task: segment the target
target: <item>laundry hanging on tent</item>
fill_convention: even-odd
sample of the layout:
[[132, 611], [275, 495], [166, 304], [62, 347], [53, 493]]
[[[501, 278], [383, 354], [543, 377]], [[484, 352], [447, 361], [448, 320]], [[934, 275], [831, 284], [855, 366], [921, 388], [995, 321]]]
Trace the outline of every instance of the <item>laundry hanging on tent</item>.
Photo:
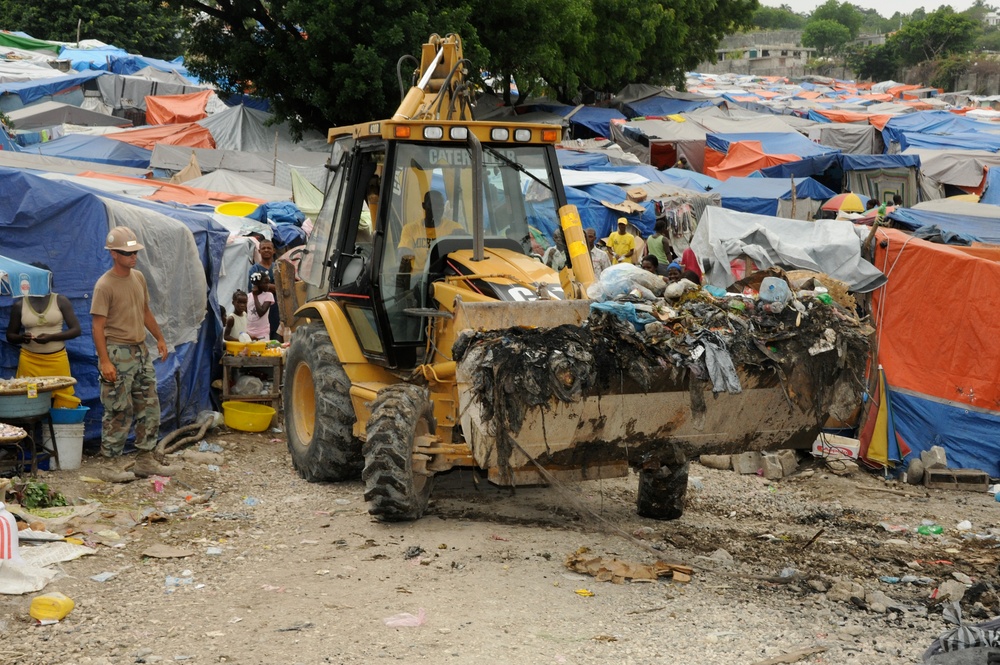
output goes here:
[[0, 295], [6, 295], [18, 297], [29, 295], [34, 296], [44, 296], [50, 292], [52, 273], [48, 270], [0, 256]]
[[876, 378], [876, 388], [869, 397], [869, 409], [865, 424], [860, 434], [860, 452], [859, 457], [864, 463], [873, 468], [884, 468], [893, 467], [901, 462], [912, 451], [896, 430], [890, 398], [884, 369], [880, 365]]

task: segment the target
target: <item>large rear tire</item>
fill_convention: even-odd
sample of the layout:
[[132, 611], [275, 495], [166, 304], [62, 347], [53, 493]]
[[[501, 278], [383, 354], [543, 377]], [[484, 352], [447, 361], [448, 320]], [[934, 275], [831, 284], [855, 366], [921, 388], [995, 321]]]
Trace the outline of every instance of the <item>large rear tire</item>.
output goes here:
[[356, 419], [349, 393], [351, 384], [338, 358], [328, 333], [322, 323], [310, 323], [296, 329], [287, 357], [283, 397], [288, 447], [294, 467], [301, 477], [311, 482], [352, 480], [359, 478], [363, 465], [361, 443], [352, 433]]
[[433, 475], [427, 472], [425, 463], [415, 464], [414, 456], [419, 445], [429, 440], [436, 428], [429, 391], [425, 388], [408, 384], [397, 384], [381, 389], [371, 408], [371, 415], [366, 428], [366, 441], [363, 447], [365, 464], [362, 475], [365, 485], [365, 497], [371, 514], [381, 521], [391, 522], [417, 520], [422, 516], [427, 507], [433, 483]]
[[641, 516], [659, 520], [672, 520], [680, 518], [683, 514], [688, 481], [689, 463], [681, 450], [676, 446], [671, 446], [665, 454], [660, 457], [658, 467], [640, 469], [637, 496], [637, 513]]

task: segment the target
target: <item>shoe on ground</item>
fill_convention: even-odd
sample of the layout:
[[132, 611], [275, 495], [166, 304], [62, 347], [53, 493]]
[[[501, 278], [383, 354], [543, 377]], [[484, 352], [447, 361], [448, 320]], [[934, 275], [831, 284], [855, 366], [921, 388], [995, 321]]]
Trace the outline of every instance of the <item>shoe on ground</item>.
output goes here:
[[177, 467], [162, 464], [158, 462], [152, 453], [146, 452], [140, 452], [132, 469], [133, 475], [143, 478], [151, 476], [158, 476], [169, 477], [177, 471]]
[[136, 475], [130, 471], [126, 471], [122, 469], [123, 464], [121, 458], [104, 458], [98, 463], [97, 476], [100, 480], [111, 483], [126, 483], [134, 481], [137, 479]]

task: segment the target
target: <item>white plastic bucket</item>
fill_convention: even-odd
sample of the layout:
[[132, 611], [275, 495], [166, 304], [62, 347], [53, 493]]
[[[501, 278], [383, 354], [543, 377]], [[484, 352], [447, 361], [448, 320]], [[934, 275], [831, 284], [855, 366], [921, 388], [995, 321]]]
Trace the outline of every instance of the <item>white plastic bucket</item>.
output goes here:
[[[59, 460], [57, 466], [54, 457], [51, 461], [50, 469], [70, 470], [79, 469], [81, 465], [85, 424], [81, 423], [73, 423], [71, 424], [53, 424], [53, 428], [56, 439], [56, 446]], [[52, 443], [48, 428], [43, 426], [43, 447], [47, 450], [52, 451]]]

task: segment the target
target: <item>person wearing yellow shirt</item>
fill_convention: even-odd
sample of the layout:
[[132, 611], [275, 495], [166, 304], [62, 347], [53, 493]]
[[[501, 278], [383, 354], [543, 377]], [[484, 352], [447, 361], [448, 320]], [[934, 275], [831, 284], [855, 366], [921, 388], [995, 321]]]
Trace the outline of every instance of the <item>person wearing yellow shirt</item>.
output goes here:
[[621, 216], [617, 221], [618, 227], [617, 232], [611, 234], [605, 241], [606, 245], [613, 251], [613, 263], [618, 263], [629, 262], [635, 251], [635, 238], [627, 231], [628, 220]]
[[438, 239], [447, 236], [465, 231], [464, 227], [452, 220], [443, 219], [443, 214], [445, 203], [443, 194], [434, 190], [430, 190], [425, 194], [422, 206], [424, 213], [423, 218], [406, 224], [403, 228], [398, 246], [400, 259], [413, 258], [411, 270], [423, 270], [430, 246]]

